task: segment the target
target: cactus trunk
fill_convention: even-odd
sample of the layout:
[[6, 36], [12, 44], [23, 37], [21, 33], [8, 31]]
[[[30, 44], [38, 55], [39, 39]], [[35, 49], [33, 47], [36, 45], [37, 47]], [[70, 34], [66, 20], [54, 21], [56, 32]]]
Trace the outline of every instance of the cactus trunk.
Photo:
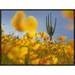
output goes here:
[[49, 13], [47, 17], [46, 15], [46, 26], [47, 32], [50, 38], [51, 41], [52, 39], [52, 35], [53, 37], [56, 27], [56, 17], [55, 20], [54, 27], [53, 29], [52, 23], [52, 19], [51, 12], [49, 16]]
[[52, 36], [48, 36], [50, 37], [50, 40], [52, 40]]

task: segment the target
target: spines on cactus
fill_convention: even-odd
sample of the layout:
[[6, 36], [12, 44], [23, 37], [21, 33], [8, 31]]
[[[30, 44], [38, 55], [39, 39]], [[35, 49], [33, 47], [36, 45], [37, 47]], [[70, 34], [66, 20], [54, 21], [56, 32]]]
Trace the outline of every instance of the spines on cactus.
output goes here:
[[49, 13], [47, 17], [46, 15], [46, 26], [47, 32], [49, 35], [51, 41], [52, 39], [52, 35], [53, 37], [56, 27], [56, 19], [55, 17], [54, 29], [52, 25], [53, 25], [52, 22], [52, 17], [51, 12], [50, 15]]

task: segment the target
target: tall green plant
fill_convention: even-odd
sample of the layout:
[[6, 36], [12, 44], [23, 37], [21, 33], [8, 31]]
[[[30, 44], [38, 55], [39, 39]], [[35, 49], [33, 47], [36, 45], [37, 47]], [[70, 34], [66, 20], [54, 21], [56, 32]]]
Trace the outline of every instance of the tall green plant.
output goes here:
[[52, 21], [52, 14], [51, 13], [47, 15], [46, 18], [46, 26], [47, 32], [49, 35], [51, 41], [54, 34], [56, 27], [56, 17], [55, 19], [54, 28], [53, 28], [52, 24], [53, 26]]

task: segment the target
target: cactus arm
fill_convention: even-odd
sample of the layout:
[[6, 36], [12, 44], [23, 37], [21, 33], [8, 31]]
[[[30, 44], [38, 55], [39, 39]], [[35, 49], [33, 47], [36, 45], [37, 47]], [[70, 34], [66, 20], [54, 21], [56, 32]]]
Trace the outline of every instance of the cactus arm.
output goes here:
[[49, 29], [50, 27], [49, 24], [50, 26], [49, 19], [49, 14], [48, 16], [48, 25]]
[[47, 15], [46, 17], [46, 24], [47, 34], [49, 31], [48, 22]]
[[50, 16], [50, 25], [52, 28], [52, 18], [51, 14], [52, 16], [51, 12], [49, 18]]
[[55, 17], [55, 22], [53, 32], [54, 34], [56, 27], [56, 19]]
[[49, 13], [47, 18], [48, 26], [48, 34], [50, 34], [51, 30], [51, 28], [49, 18], [50, 18]]
[[51, 12], [49, 18], [50, 16], [50, 22], [49, 27], [50, 25], [50, 34], [52, 37], [53, 33], [52, 30], [53, 32], [52, 21], [52, 15]]
[[52, 33], [51, 32], [51, 28], [49, 20], [49, 13], [48, 16], [48, 34]]

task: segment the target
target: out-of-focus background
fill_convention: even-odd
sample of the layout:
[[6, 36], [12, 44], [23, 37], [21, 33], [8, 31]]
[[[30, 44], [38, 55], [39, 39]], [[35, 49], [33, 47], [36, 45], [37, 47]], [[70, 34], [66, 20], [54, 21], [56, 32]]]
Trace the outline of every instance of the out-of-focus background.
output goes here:
[[[73, 19], [69, 20], [71, 19], [67, 19], [64, 15], [63, 17], [62, 11], [28, 11], [24, 11], [27, 16], [32, 16], [36, 17], [36, 18], [38, 21], [38, 27], [37, 32], [42, 32], [42, 31], [46, 32], [46, 16], [51, 12], [52, 14], [52, 21], [54, 25], [55, 20], [55, 16], [57, 19], [56, 26], [56, 30], [54, 35], [53, 38], [54, 39], [59, 36], [63, 35], [67, 37], [67, 40], [72, 39], [73, 39], [74, 35], [73, 37], [74, 32], [73, 34], [74, 29], [73, 31], [73, 27], [74, 23], [73, 25]], [[13, 35], [21, 37], [22, 36], [26, 33], [22, 32], [15, 31], [11, 24], [11, 20], [14, 15], [15, 15], [16, 11], [2, 11], [1, 15], [2, 13], [2, 20], [1, 18], [2, 23], [1, 21], [2, 25], [4, 25], [5, 31], [5, 33], [10, 34], [12, 34], [14, 31], [15, 34]]]

